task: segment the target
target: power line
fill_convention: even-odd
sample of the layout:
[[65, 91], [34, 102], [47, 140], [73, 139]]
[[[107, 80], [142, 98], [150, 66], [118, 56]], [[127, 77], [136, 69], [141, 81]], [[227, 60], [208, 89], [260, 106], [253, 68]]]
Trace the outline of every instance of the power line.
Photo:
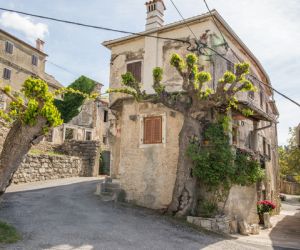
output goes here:
[[47, 62], [56, 67], [72, 75], [76, 77], [80, 76], [79, 75], [69, 70], [64, 67], [61, 66], [48, 60], [47, 61]]
[[220, 33], [223, 39], [224, 43], [226, 47], [230, 47], [229, 46], [225, 38], [218, 25], [213, 15], [212, 14], [212, 13], [206, 1], [207, 0], [203, 0], [209, 13], [210, 13], [211, 18], [212, 16], [213, 21]]
[[[251, 74], [248, 74], [254, 79], [261, 84], [267, 86], [267, 87], [275, 92], [293, 103], [299, 107], [300, 107], [300, 104], [274, 88], [269, 84], [265, 83], [260, 80], [255, 76]], [[199, 46], [200, 45], [212, 51], [217, 55], [226, 61], [232, 64], [234, 64], [234, 63], [216, 50], [210, 47], [206, 44], [201, 42], [202, 41], [197, 41], [198, 44], [198, 50], [202, 49]], [[229, 46], [225, 39], [214, 18], [212, 13], [209, 8], [207, 2], [204, 0], [205, 3], [209, 11], [211, 17], [213, 18], [214, 22], [218, 29], [226, 45], [234, 52]], [[185, 20], [180, 11], [173, 1], [171, 0], [170, 0], [181, 17], [182, 17], [183, 21], [185, 21]], [[192, 33], [195, 37], [195, 35], [190, 28], [189, 28]], [[234, 54], [236, 56], [239, 61], [240, 62], [239, 58]]]
[[91, 25], [77, 22], [66, 20], [39, 15], [34, 14], [10, 9], [2, 8], [0, 6], [0, 10], [16, 13], [25, 15], [38, 18], [54, 21], [64, 23], [80, 26], [85, 27], [114, 32], [138, 36], [155, 38], [164, 40], [168, 40], [186, 43], [190, 45], [191, 45], [189, 41], [185, 40], [170, 38], [166, 37], [162, 37], [146, 34], [136, 32], [132, 32], [128, 31], [115, 29], [101, 26]]
[[195, 38], [197, 41], [198, 39], [196, 35], [190, 27], [186, 22], [186, 20], [177, 7], [173, 0], [170, 0], [172, 4], [179, 14], [184, 22], [185, 22], [186, 25]]
[[[48, 20], [75, 25], [102, 30], [126, 34], [134, 35], [144, 37], [149, 37], [159, 39], [172, 41], [181, 42], [188, 44], [190, 48], [191, 44], [189, 41], [185, 40], [157, 36], [146, 34], [140, 33], [121, 30], [104, 27], [80, 23], [72, 21], [64, 20], [50, 17], [33, 14], [14, 10], [4, 8], [0, 8], [0, 10], [16, 13]], [[214, 52], [214, 53], [222, 58], [228, 62], [235, 64], [230, 60], [228, 59], [223, 55], [214, 49], [208, 46], [208, 45], [197, 40], [197, 36], [195, 34], [188, 25], [187, 22], [186, 24], [189, 28], [191, 32], [195, 37], [199, 51], [201, 49], [199, 45], [203, 46], [203, 48], [206, 48]], [[300, 107], [300, 104], [274, 88], [269, 84], [265, 83], [261, 81], [255, 76], [251, 75], [255, 80], [271, 89], [278, 94]], [[186, 21], [181, 13], [172, 0], [172, 4], [173, 4], [177, 11], [185, 22], [186, 22]]]

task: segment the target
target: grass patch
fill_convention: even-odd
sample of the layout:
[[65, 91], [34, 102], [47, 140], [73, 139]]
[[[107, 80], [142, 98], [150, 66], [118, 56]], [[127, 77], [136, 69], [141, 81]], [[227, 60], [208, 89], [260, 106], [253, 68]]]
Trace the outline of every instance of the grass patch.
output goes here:
[[57, 156], [62, 156], [65, 154], [57, 153], [59, 152], [49, 151], [44, 151], [37, 149], [33, 149], [29, 151], [29, 154], [34, 155], [42, 155]]
[[22, 239], [20, 235], [14, 227], [4, 222], [0, 221], [0, 243], [14, 243]]

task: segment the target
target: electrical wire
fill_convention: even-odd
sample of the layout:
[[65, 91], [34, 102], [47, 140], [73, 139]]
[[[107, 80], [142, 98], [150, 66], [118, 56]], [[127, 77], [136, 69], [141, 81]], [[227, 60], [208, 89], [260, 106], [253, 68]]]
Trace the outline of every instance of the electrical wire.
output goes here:
[[[147, 34], [140, 33], [121, 30], [110, 28], [105, 27], [86, 24], [81, 23], [72, 21], [64, 20], [50, 17], [39, 15], [14, 10], [3, 8], [0, 7], [0, 10], [16, 13], [48, 20], [75, 25], [102, 30], [108, 31], [139, 36], [144, 37], [148, 37], [165, 40], [180, 42], [186, 43], [190, 45], [191, 47], [191, 43], [187, 40], [184, 40], [165, 37], [156, 36]], [[271, 89], [275, 92], [293, 103], [299, 107], [300, 107], [300, 104], [279, 91], [274, 88], [269, 84], [265, 83], [261, 81], [255, 76], [251, 75], [255, 80]], [[198, 44], [202, 45], [203, 47], [208, 49], [212, 51], [217, 55], [222, 58], [226, 61], [231, 63], [234, 64], [234, 63], [223, 55], [219, 53], [219, 52], [203, 43], [201, 41], [197, 41]], [[178, 13], [179, 13], [183, 20], [184, 21], [186, 21], [181, 13], [173, 1], [171, 0]], [[196, 38], [196, 41], [197, 37], [187, 24], [186, 24], [189, 28], [191, 32]]]
[[186, 20], [177, 7], [173, 0], [170, 0], [172, 4], [179, 14], [184, 22], [185, 22], [186, 25], [195, 38], [197, 41], [198, 39], [196, 35], [190, 27], [186, 22]]
[[49, 63], [54, 66], [72, 75], [76, 77], [80, 76], [79, 75], [74, 73], [74, 72], [71, 71], [67, 69], [66, 68], [59, 65], [48, 60], [47, 59], [47, 63]]
[[212, 14], [212, 13], [206, 1], [207, 0], [203, 0], [209, 13], [210, 13], [211, 18], [212, 16], [213, 21], [220, 33], [224, 42], [225, 46], [229, 47], [229, 45], [226, 40], [217, 23], [213, 15]]
[[[249, 75], [262, 85], [267, 86], [267, 87], [275, 92], [293, 103], [299, 107], [300, 107], [300, 104], [294, 100], [290, 98], [286, 95], [282, 93], [274, 88], [269, 84], [265, 83], [258, 79], [255, 75], [249, 74]], [[210, 50], [223, 59], [227, 62], [234, 64], [234, 63], [216, 50], [208, 46], [200, 41], [198, 41], [199, 44]], [[216, 21], [213, 16], [213, 15], [208, 6], [206, 1], [204, 0], [205, 3], [208, 9], [210, 14], [214, 21], [226, 45], [234, 52], [229, 46], [224, 37], [221, 31], [216, 23]], [[173, 4], [179, 15], [182, 17], [183, 21], [185, 21], [185, 20], [181, 13], [179, 9], [172, 0], [170, 0]], [[235, 55], [239, 61], [240, 62], [239, 58]], [[191, 29], [192, 34], [194, 34]]]
[[152, 35], [135, 32], [133, 32], [122, 30], [115, 29], [101, 26], [91, 25], [77, 22], [66, 20], [39, 15], [34, 14], [20, 11], [4, 8], [0, 7], [0, 10], [16, 13], [25, 15], [38, 18], [54, 21], [63, 23], [75, 25], [85, 27], [102, 30], [113, 32], [121, 33], [125, 34], [134, 35], [138, 36], [155, 38], [164, 40], [168, 40], [186, 43], [189, 44], [190, 44], [190, 42], [186, 40], [177, 39], [165, 37], [156, 36]]

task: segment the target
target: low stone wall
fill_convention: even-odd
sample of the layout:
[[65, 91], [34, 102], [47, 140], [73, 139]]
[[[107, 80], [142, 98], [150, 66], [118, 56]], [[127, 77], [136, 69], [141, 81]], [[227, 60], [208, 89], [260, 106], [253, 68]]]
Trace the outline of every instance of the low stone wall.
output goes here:
[[98, 176], [99, 172], [100, 153], [101, 151], [100, 146], [100, 142], [98, 141], [65, 141], [62, 145], [57, 148], [57, 151], [64, 154], [72, 156], [77, 156], [81, 158], [82, 160], [83, 176], [89, 177]]
[[299, 183], [284, 181], [285, 180], [281, 180], [280, 187], [280, 192], [285, 194], [296, 195], [300, 195], [300, 185]]
[[82, 161], [79, 157], [70, 156], [66, 156], [36, 155], [32, 155], [28, 154], [25, 159], [14, 175], [13, 182], [16, 184], [24, 183], [41, 181], [53, 179], [67, 178], [74, 177], [83, 176]]
[[213, 218], [194, 217], [188, 216], [187, 219], [188, 222], [197, 226], [205, 229], [211, 231], [227, 234], [230, 234], [230, 220], [228, 217], [224, 216]]

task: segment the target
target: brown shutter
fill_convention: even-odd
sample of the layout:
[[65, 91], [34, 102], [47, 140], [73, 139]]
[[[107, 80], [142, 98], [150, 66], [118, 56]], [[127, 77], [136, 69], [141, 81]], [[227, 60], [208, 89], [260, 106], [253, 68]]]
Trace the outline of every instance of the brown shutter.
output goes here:
[[153, 139], [153, 143], [162, 143], [162, 117], [157, 117], [153, 118], [153, 128], [152, 126], [153, 131], [152, 133]]
[[150, 118], [144, 118], [144, 144], [151, 144], [152, 142], [152, 119]]
[[141, 70], [142, 62], [138, 61], [140, 62], [136, 62], [127, 64], [127, 72], [133, 73], [132, 74], [136, 80], [136, 81], [140, 83], [141, 81]]
[[144, 118], [144, 144], [155, 144], [162, 143], [162, 117], [148, 117]]

